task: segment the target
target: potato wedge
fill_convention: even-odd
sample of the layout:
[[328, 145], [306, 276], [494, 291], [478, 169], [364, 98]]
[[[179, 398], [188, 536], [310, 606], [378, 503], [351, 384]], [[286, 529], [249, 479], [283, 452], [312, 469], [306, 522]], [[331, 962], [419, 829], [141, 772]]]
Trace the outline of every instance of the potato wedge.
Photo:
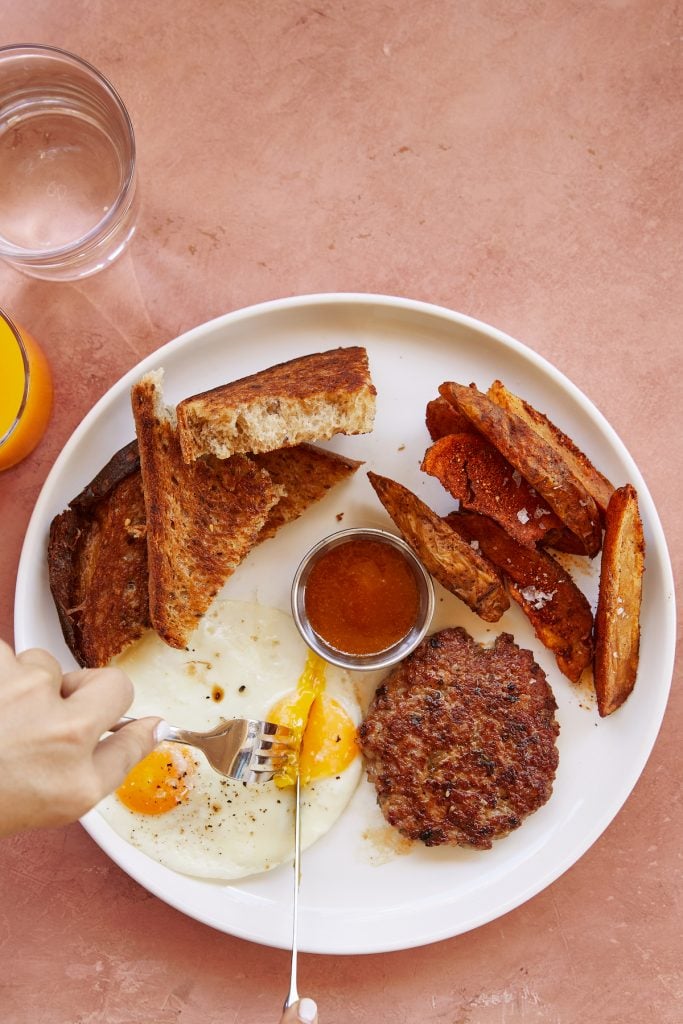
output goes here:
[[450, 434], [473, 433], [474, 429], [469, 419], [444, 398], [440, 396], [427, 403], [425, 420], [428, 431], [433, 441], [437, 441], [441, 438]]
[[452, 382], [445, 382], [439, 389], [440, 393], [470, 419], [474, 425], [545, 499], [557, 516], [581, 541], [588, 555], [594, 556], [600, 551], [602, 532], [599, 512], [595, 502], [582, 483], [578, 480], [557, 448], [543, 438], [519, 416], [504, 409], [472, 386], [468, 387]]
[[485, 621], [496, 622], [509, 606], [509, 600], [496, 569], [484, 558], [478, 554], [418, 497], [397, 482], [369, 471], [368, 477], [379, 499], [407, 542], [413, 548], [428, 570], [444, 587], [462, 600]]
[[543, 541], [550, 531], [556, 536], [563, 530], [563, 524], [540, 496], [486, 438], [478, 434], [450, 434], [440, 439], [427, 450], [421, 466], [423, 471], [437, 478], [451, 495], [459, 500], [462, 508], [489, 516], [502, 526], [519, 543], [530, 548]]
[[594, 678], [599, 714], [604, 717], [612, 713], [625, 702], [635, 684], [638, 664], [640, 633], [640, 613], [644, 564], [644, 539], [636, 489], [628, 484], [615, 490], [606, 510], [606, 524], [595, 626], [595, 655]]
[[464, 539], [477, 545], [479, 551], [504, 573], [510, 594], [528, 617], [539, 640], [554, 653], [560, 671], [573, 682], [578, 682], [585, 668], [590, 664], [593, 653], [592, 633], [593, 618], [589, 602], [566, 571], [547, 553], [530, 549], [519, 544], [489, 518], [468, 512], [454, 512], [444, 520]]
[[489, 388], [487, 393], [489, 398], [501, 407], [521, 418], [541, 437], [559, 450], [573, 473], [592, 497], [604, 516], [614, 488], [610, 481], [594, 467], [586, 455], [576, 446], [574, 442], [543, 414], [538, 411], [527, 402], [510, 392], [500, 380], [495, 380]]

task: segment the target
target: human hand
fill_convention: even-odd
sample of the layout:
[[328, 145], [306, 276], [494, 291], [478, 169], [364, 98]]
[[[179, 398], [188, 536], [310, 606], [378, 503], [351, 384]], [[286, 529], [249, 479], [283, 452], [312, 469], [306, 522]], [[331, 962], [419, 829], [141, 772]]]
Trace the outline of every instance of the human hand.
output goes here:
[[318, 1016], [317, 1007], [314, 1001], [309, 998], [303, 998], [285, 1011], [281, 1019], [280, 1024], [318, 1024]]
[[120, 669], [108, 668], [73, 671], [63, 675], [58, 662], [45, 650], [32, 649], [15, 656], [8, 644], [0, 642], [0, 836], [24, 829], [62, 825], [75, 820], [93, 807], [104, 796], [119, 786], [133, 766], [154, 748], [158, 718], [145, 718], [131, 723], [101, 741], [100, 736], [122, 716], [133, 700], [133, 685]]

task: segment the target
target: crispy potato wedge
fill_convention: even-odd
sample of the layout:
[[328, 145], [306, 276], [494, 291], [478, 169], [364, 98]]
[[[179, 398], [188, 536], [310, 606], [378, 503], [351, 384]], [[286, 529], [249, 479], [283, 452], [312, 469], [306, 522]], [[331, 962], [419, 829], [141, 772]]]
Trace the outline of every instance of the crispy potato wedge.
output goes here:
[[439, 396], [427, 403], [425, 420], [428, 431], [433, 441], [437, 441], [442, 437], [452, 434], [473, 433], [474, 431], [471, 423], [467, 417], [461, 413], [443, 397]]
[[542, 496], [561, 521], [580, 539], [587, 554], [594, 557], [600, 550], [602, 536], [600, 515], [595, 501], [571, 470], [558, 448], [544, 439], [521, 418], [498, 405], [473, 386], [468, 387], [452, 382], [445, 382], [439, 389], [441, 394], [469, 418], [476, 427]]
[[489, 518], [468, 512], [455, 512], [446, 517], [445, 522], [464, 539], [476, 545], [486, 558], [503, 571], [511, 595], [528, 617], [540, 641], [554, 653], [559, 669], [573, 682], [578, 682], [585, 668], [590, 664], [593, 653], [592, 633], [593, 618], [589, 602], [566, 571], [547, 553], [530, 549], [519, 544]]
[[427, 569], [444, 587], [462, 600], [485, 621], [497, 622], [509, 606], [509, 600], [497, 571], [485, 558], [478, 554], [418, 497], [397, 482], [369, 471], [368, 477], [379, 499], [407, 542], [412, 547]]
[[451, 495], [459, 500], [462, 508], [489, 516], [497, 522], [520, 544], [531, 548], [544, 541], [549, 533], [553, 539], [563, 531], [563, 524], [540, 496], [486, 438], [478, 434], [451, 434], [441, 438], [427, 450], [421, 466], [423, 471], [437, 478]]
[[595, 626], [595, 655], [594, 678], [599, 714], [604, 717], [614, 712], [629, 696], [635, 684], [638, 664], [640, 633], [640, 613], [644, 564], [644, 538], [636, 490], [628, 484], [616, 489], [607, 507], [605, 520], [606, 524]]
[[543, 414], [538, 411], [531, 405], [508, 390], [500, 380], [495, 380], [489, 388], [487, 393], [489, 398], [501, 407], [521, 418], [541, 437], [559, 450], [575, 476], [592, 497], [603, 515], [604, 515], [615, 487], [592, 464], [586, 455], [576, 446], [574, 442]]

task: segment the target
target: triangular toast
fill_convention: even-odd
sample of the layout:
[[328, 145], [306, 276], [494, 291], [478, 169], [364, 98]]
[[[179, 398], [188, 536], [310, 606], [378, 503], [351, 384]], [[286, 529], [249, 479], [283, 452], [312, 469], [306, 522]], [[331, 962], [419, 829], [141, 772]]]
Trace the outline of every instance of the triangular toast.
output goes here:
[[300, 445], [253, 456], [254, 461], [269, 473], [274, 483], [283, 487], [285, 493], [271, 510], [259, 536], [259, 542], [273, 536], [281, 526], [298, 518], [308, 507], [324, 497], [333, 486], [350, 477], [363, 463], [310, 444]]
[[337, 433], [354, 434], [369, 432], [373, 427], [376, 392], [371, 380], [366, 349], [357, 346], [336, 349], [297, 358], [184, 400], [177, 407], [178, 427], [183, 456], [188, 462], [209, 453], [223, 459], [237, 453], [262, 453], [311, 441], [327, 440]]
[[149, 627], [146, 519], [137, 445], [133, 441], [115, 454], [90, 484], [51, 522], [48, 546], [48, 570], [50, 586], [66, 642], [79, 664], [85, 667], [103, 666]]
[[[52, 521], [48, 549], [49, 580], [65, 640], [79, 664], [88, 668], [105, 665], [150, 627], [147, 549], [147, 524], [137, 439], [116, 453], [94, 480]], [[309, 506], [323, 498], [330, 488], [351, 476], [362, 463], [312, 445], [306, 444], [254, 457], [256, 462], [268, 472], [274, 484], [287, 490], [270, 510], [256, 542], [271, 538], [284, 525], [298, 518]]]
[[171, 647], [183, 648], [197, 623], [227, 579], [257, 541], [271, 509], [281, 496], [281, 489], [273, 483], [268, 473], [245, 456], [238, 456], [222, 461], [210, 457], [187, 464], [183, 462], [173, 410], [164, 405], [162, 394], [163, 370], [146, 374], [132, 389], [132, 403], [138, 439], [147, 518], [150, 616], [154, 628]]

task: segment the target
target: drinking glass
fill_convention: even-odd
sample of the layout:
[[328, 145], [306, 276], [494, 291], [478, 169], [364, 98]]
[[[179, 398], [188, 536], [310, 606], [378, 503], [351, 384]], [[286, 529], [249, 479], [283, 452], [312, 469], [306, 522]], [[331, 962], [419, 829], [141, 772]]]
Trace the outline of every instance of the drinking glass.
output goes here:
[[52, 384], [50, 370], [44, 354], [34, 338], [0, 309], [0, 471], [11, 468], [29, 454], [36, 446], [44, 434], [50, 415], [52, 404]]
[[134, 233], [136, 212], [135, 145], [133, 128], [124, 104], [112, 85], [87, 61], [55, 47], [39, 45], [0, 46], [0, 258], [29, 275], [49, 280], [69, 280], [88, 276], [111, 264], [123, 251]]

